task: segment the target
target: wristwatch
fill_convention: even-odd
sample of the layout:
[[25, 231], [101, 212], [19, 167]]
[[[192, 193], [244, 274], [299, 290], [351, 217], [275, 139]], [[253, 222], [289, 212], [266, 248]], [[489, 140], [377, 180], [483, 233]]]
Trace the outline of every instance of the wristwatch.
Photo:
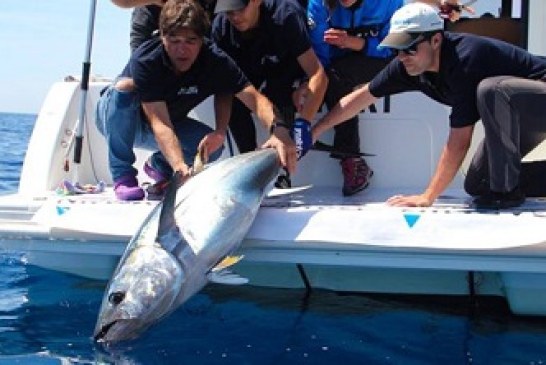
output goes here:
[[277, 120], [275, 120], [271, 125], [269, 131], [272, 135], [277, 127], [281, 127], [285, 128], [289, 131], [291, 130], [291, 126], [287, 123], [283, 121]]

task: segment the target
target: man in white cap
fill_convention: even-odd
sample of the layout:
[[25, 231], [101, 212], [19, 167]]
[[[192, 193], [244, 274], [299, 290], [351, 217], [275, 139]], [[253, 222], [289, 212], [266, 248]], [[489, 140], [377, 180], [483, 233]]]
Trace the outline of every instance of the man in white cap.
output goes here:
[[[475, 123], [481, 119], [485, 130], [485, 138], [474, 157], [465, 180], [465, 190], [476, 197], [473, 202], [477, 208], [490, 209], [501, 209], [519, 206], [525, 201], [525, 195], [545, 195], [546, 167], [527, 166], [521, 162], [521, 158], [541, 142], [546, 132], [546, 122], [543, 117], [546, 93], [546, 59], [532, 55], [523, 49], [498, 40], [467, 34], [444, 32], [442, 18], [434, 7], [423, 3], [416, 2], [405, 5], [393, 15], [389, 34], [378, 47], [390, 47], [398, 56], [370, 82], [345, 97], [313, 127], [313, 141], [326, 130], [357, 114], [383, 96], [409, 91], [420, 91], [436, 101], [451, 106], [449, 137], [440, 157], [435, 173], [424, 192], [416, 195], [395, 195], [387, 200], [388, 204], [396, 206], [430, 206], [454, 178], [469, 148]], [[541, 184], [536, 184], [530, 175], [544, 175]]]

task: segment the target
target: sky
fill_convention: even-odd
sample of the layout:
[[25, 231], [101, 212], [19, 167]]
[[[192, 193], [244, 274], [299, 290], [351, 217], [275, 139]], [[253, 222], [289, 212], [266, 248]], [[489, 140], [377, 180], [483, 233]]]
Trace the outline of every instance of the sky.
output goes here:
[[[54, 82], [63, 80], [65, 76], [71, 75], [80, 76], [85, 54], [91, 0], [0, 0], [0, 112], [8, 112], [37, 114], [49, 89]], [[112, 4], [110, 0], [97, 0], [94, 34], [91, 57], [91, 74], [114, 77], [121, 71], [129, 56], [129, 26], [131, 10], [120, 8]], [[494, 14], [501, 0], [481, 0], [473, 5], [480, 14], [488, 10]]]
[[[80, 76], [85, 55], [91, 0], [0, 0], [0, 112], [8, 112], [37, 114], [49, 89], [54, 82], [63, 80], [66, 75]], [[129, 34], [130, 10], [117, 7], [108, 0], [97, 0], [95, 28], [91, 58], [91, 74], [115, 77], [122, 69], [129, 57]]]

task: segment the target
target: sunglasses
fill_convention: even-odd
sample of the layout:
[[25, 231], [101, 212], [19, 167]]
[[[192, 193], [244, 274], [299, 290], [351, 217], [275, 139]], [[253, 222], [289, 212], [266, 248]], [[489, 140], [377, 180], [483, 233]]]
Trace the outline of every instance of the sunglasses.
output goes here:
[[407, 47], [402, 49], [391, 48], [395, 56], [397, 56], [402, 53], [409, 56], [413, 56], [417, 54], [419, 44], [429, 40], [431, 38], [421, 35], [412, 43]]

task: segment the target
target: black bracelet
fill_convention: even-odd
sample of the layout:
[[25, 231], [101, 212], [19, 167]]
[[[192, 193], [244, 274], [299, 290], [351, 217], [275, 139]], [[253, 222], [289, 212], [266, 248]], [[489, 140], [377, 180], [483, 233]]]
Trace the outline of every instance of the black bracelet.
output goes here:
[[285, 128], [289, 131], [291, 130], [291, 126], [287, 123], [283, 121], [277, 120], [275, 122], [274, 120], [270, 127], [269, 132], [270, 130], [270, 134], [273, 134], [275, 130], [277, 127], [281, 127]]

